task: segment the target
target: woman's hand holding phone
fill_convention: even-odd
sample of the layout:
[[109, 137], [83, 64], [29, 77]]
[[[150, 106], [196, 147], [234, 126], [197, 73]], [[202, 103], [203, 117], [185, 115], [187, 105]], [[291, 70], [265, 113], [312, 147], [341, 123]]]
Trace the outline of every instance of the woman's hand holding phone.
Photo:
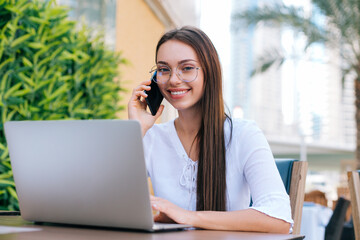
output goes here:
[[146, 134], [147, 130], [151, 128], [162, 113], [165, 105], [161, 105], [158, 110], [155, 116], [154, 116], [150, 113], [146, 111], [147, 105], [145, 98], [146, 99], [148, 95], [143, 91], [148, 91], [152, 88], [149, 85], [151, 84], [151, 80], [143, 81], [140, 85], [133, 89], [132, 95], [128, 104], [128, 118], [132, 120], [136, 120], [140, 122], [141, 127], [143, 136]]

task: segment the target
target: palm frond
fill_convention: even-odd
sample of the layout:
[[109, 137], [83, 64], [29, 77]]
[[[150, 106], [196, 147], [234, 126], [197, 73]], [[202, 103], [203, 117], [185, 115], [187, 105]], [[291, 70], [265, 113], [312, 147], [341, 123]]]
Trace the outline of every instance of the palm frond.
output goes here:
[[243, 12], [233, 14], [232, 18], [233, 22], [232, 28], [235, 32], [244, 23], [248, 25], [255, 24], [262, 22], [266, 23], [268, 25], [274, 24], [286, 26], [289, 26], [297, 31], [303, 32], [307, 37], [307, 41], [306, 48], [312, 44], [316, 42], [323, 43], [328, 41], [328, 31], [318, 24], [316, 24], [310, 16], [306, 16], [302, 8], [299, 8], [291, 6], [286, 6], [283, 4], [277, 4], [270, 6], [263, 6], [265, 7], [251, 9]]
[[360, 1], [356, 0], [312, 0], [312, 2], [317, 9], [329, 19], [329, 22], [333, 24], [340, 30], [343, 32], [345, 37], [347, 32], [347, 31], [354, 30], [351, 32], [359, 35], [360, 27], [360, 14], [359, 9], [360, 5]]
[[252, 69], [251, 76], [253, 76], [259, 73], [263, 73], [270, 69], [272, 67], [279, 67], [282, 65], [286, 58], [282, 52], [277, 49], [271, 49], [266, 52], [256, 60], [255, 67], [253, 71]]
[[[268, 25], [275, 24], [278, 26], [287, 26], [296, 31], [302, 32], [307, 37], [304, 51], [314, 43], [324, 43], [329, 47], [341, 48], [339, 52], [343, 60], [347, 62], [350, 68], [360, 75], [359, 65], [360, 65], [360, 0], [312, 0], [312, 14], [305, 13], [303, 9], [292, 6], [285, 6], [284, 4], [270, 5], [237, 13], [232, 15], [233, 24], [232, 28], [235, 32], [240, 26], [255, 25], [262, 22]], [[270, 61], [265, 61], [263, 69], [267, 69], [267, 65], [272, 65]], [[262, 68], [258, 68], [257, 72]]]
[[339, 31], [342, 44], [346, 44], [350, 47], [352, 51], [352, 55], [360, 61], [360, 10], [360, 1], [356, 0], [312, 0], [312, 2], [320, 12], [326, 16], [328, 22], [329, 28], [333, 31]]

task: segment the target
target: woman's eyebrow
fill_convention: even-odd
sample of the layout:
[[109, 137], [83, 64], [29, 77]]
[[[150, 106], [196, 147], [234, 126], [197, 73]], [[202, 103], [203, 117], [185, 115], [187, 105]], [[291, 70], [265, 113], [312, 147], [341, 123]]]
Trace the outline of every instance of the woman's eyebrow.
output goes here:
[[185, 59], [178, 62], [178, 64], [179, 64], [190, 61], [196, 61], [193, 59]]
[[[196, 63], [196, 60], [192, 59], [186, 59], [178, 61], [178, 65], [179, 64], [190, 61], [195, 61]], [[158, 61], [157, 64], [160, 64], [169, 65], [169, 63], [165, 61]]]
[[158, 61], [157, 64], [160, 64], [169, 65], [166, 61]]

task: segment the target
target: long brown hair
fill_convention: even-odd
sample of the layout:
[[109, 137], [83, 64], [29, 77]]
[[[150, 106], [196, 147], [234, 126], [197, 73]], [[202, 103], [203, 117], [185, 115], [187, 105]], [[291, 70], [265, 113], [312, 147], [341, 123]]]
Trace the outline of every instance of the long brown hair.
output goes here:
[[222, 92], [222, 73], [219, 58], [216, 50], [208, 36], [203, 31], [194, 27], [186, 26], [179, 29], [172, 30], [164, 34], [157, 44], [156, 51], [156, 56], [161, 45], [169, 40], [177, 40], [189, 45], [196, 51], [204, 76], [204, 93], [199, 103], [201, 110], [201, 117], [202, 115], [201, 125], [196, 137], [199, 151], [198, 162], [197, 187], [197, 210], [226, 211], [226, 162], [225, 157], [226, 153], [224, 133], [224, 121], [228, 118], [232, 127], [231, 119], [225, 113]]

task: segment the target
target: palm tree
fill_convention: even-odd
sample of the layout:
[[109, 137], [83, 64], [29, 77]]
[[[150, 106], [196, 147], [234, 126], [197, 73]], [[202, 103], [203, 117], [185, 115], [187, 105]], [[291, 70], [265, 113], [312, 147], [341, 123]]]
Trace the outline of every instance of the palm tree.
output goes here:
[[[340, 53], [343, 61], [346, 65], [343, 70], [344, 76], [350, 73], [354, 75], [356, 116], [355, 117], [357, 130], [356, 159], [358, 168], [360, 168], [360, 0], [312, 0], [312, 6], [316, 11], [325, 16], [326, 22], [323, 26], [318, 24], [315, 20], [314, 14], [308, 14], [302, 8], [280, 4], [255, 8], [246, 11], [233, 14], [232, 18], [234, 23], [233, 28], [235, 29], [241, 25], [246, 24], [251, 25], [263, 22], [270, 24], [275, 24], [278, 26], [288, 26], [295, 30], [303, 33], [306, 37], [306, 42], [304, 52], [310, 46], [316, 43], [322, 43], [329, 47], [337, 49], [341, 48]], [[277, 51], [272, 54], [261, 58], [260, 60], [261, 64], [256, 68], [254, 73], [265, 71], [275, 64], [281, 65], [284, 60], [284, 56]]]

